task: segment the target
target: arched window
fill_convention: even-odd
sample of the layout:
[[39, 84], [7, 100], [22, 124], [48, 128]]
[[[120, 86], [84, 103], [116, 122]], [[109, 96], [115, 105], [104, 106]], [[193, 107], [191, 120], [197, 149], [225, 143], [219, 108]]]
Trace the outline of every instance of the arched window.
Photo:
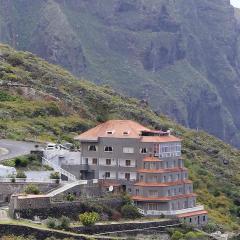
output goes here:
[[89, 151], [97, 151], [97, 149], [96, 145], [90, 145], [88, 148]]
[[105, 152], [113, 152], [113, 147], [111, 146], [105, 146], [104, 149]]

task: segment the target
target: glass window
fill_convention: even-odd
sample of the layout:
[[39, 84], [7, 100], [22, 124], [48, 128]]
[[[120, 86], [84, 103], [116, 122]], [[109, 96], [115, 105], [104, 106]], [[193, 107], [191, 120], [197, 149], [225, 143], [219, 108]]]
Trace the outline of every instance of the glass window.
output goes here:
[[148, 152], [147, 149], [148, 148], [140, 148], [140, 153], [145, 154]]
[[125, 163], [126, 166], [131, 166], [131, 160], [126, 160]]
[[97, 149], [96, 145], [90, 145], [88, 148], [89, 151], [97, 151]]
[[113, 150], [112, 146], [105, 146], [104, 149], [105, 152], [112, 152]]
[[97, 165], [97, 158], [93, 158], [92, 160], [92, 164]]
[[106, 159], [106, 165], [111, 165], [111, 159]]
[[110, 172], [105, 172], [105, 178], [110, 178]]
[[125, 173], [125, 179], [130, 180], [130, 173]]

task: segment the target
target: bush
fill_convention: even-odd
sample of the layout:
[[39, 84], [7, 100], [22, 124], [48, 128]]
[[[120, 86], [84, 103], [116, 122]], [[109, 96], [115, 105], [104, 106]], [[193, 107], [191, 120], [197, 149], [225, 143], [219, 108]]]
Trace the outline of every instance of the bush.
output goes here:
[[23, 158], [20, 157], [16, 157], [18, 158], [15, 158], [14, 162], [15, 160], [15, 167], [26, 167], [28, 164], [28, 159], [24, 157], [25, 158], [21, 157]]
[[208, 222], [207, 224], [203, 226], [203, 230], [208, 233], [212, 233], [218, 231], [216, 230], [220, 230], [219, 229], [218, 225], [212, 222]]
[[25, 193], [28, 194], [35, 194], [36, 195], [40, 193], [40, 191], [36, 185], [31, 184], [29, 185], [25, 188]]
[[81, 222], [84, 226], [90, 226], [95, 224], [99, 219], [99, 214], [95, 212], [86, 212], [82, 214], [80, 214], [79, 218]]
[[57, 220], [53, 218], [48, 218], [46, 224], [48, 228], [56, 228], [57, 224]]
[[23, 172], [17, 172], [16, 177], [17, 178], [27, 179], [25, 178], [27, 177], [26, 174]]
[[60, 219], [60, 225], [61, 229], [68, 229], [70, 225], [70, 219], [68, 217], [64, 216], [63, 215]]
[[71, 202], [75, 200], [76, 199], [75, 195], [71, 194], [69, 194], [66, 196], [66, 200]]
[[183, 238], [184, 236], [184, 234], [179, 231], [174, 231], [171, 237], [171, 240], [179, 240]]
[[52, 174], [51, 172], [50, 179], [60, 179], [60, 176], [58, 172], [53, 172]]
[[124, 218], [131, 219], [135, 219], [140, 217], [143, 215], [141, 215], [136, 207], [136, 206], [128, 204], [125, 205], [121, 208], [121, 212]]
[[121, 213], [120, 213], [117, 211], [113, 211], [111, 218], [111, 219], [115, 221], [119, 221], [122, 217]]

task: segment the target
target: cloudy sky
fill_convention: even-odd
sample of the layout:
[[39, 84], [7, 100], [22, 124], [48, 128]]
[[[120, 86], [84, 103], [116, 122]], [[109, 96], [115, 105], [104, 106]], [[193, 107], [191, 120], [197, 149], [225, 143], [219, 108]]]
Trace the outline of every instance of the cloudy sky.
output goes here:
[[231, 0], [232, 5], [235, 7], [236, 7], [240, 8], [240, 0]]

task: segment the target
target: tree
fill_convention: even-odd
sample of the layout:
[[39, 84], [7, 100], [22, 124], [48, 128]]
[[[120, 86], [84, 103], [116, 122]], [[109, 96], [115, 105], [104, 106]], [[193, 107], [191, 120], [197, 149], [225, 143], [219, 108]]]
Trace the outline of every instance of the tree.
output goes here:
[[86, 212], [84, 213], [79, 215], [79, 218], [81, 222], [84, 226], [90, 226], [95, 224], [100, 218], [98, 213], [94, 212]]
[[138, 209], [133, 205], [127, 204], [125, 205], [121, 208], [121, 212], [124, 218], [133, 219], [134, 219], [138, 218], [142, 216], [139, 212]]
[[184, 236], [184, 234], [179, 231], [174, 231], [171, 237], [171, 240], [179, 240], [183, 238]]

